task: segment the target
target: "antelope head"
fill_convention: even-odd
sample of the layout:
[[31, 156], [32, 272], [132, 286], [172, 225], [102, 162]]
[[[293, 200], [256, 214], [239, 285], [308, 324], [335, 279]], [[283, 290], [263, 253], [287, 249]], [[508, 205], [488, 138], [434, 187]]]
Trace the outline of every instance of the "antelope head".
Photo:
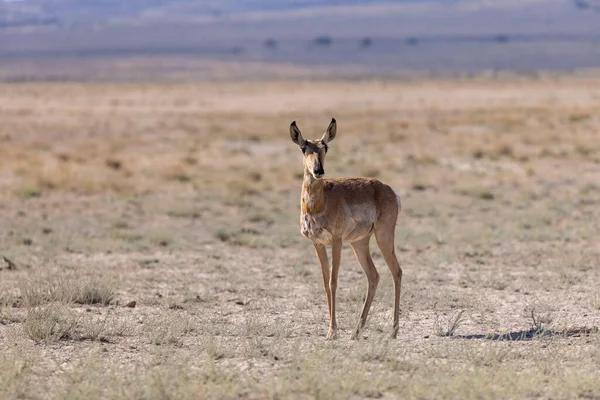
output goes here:
[[290, 134], [292, 141], [298, 145], [302, 151], [303, 155], [303, 162], [305, 174], [307, 173], [317, 180], [324, 176], [324, 163], [326, 154], [328, 150], [328, 143], [334, 139], [336, 135], [336, 121], [333, 117], [327, 129], [320, 140], [308, 140], [304, 139], [295, 121], [292, 122], [290, 128]]

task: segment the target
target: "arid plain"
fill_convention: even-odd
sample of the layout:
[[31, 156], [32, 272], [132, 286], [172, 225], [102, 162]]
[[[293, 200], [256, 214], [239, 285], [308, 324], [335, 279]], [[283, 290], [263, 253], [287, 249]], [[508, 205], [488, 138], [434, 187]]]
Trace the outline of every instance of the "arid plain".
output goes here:
[[[395, 80], [280, 80], [177, 83], [17, 83], [0, 85], [0, 255], [11, 261], [0, 264], [0, 398], [143, 398], [147, 399], [246, 398], [600, 398], [600, 206], [600, 77], [539, 75]], [[338, 120], [338, 133], [330, 148], [325, 169], [327, 177], [374, 176], [391, 185], [404, 200], [396, 232], [396, 249], [404, 272], [399, 338], [391, 339], [393, 289], [388, 269], [372, 240], [373, 258], [382, 277], [367, 326], [357, 341], [349, 340], [366, 292], [366, 279], [349, 246], [344, 246], [338, 291], [338, 340], [326, 341], [328, 314], [318, 263], [312, 245], [299, 232], [301, 153], [289, 138], [288, 127], [294, 119], [308, 138], [320, 137], [332, 116]]]

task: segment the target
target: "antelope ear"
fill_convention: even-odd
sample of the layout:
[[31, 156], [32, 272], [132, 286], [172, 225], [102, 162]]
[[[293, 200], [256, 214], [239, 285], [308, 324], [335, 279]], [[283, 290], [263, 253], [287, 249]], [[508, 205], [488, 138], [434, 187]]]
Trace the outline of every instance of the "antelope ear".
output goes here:
[[335, 117], [334, 119], [333, 117], [328, 127], [321, 140], [325, 143], [331, 142], [335, 137], [337, 128]]
[[305, 141], [303, 138], [299, 128], [297, 126], [295, 121], [293, 121], [290, 126], [290, 135], [293, 142], [302, 147], [303, 146]]

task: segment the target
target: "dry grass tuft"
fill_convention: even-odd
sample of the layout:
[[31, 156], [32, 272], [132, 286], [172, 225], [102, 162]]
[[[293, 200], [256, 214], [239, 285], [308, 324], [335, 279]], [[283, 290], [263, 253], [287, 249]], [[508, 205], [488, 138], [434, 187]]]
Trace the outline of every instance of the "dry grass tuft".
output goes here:
[[33, 307], [47, 303], [57, 302], [96, 305], [108, 305], [114, 300], [115, 292], [114, 286], [105, 279], [94, 278], [90, 280], [86, 279], [78, 279], [74, 276], [50, 275], [38, 275], [20, 282], [20, 290], [22, 299], [24, 306]]
[[42, 194], [42, 189], [39, 187], [35, 185], [24, 185], [20, 187], [19, 187], [16, 192], [17, 196], [18, 196], [24, 199], [36, 198], [41, 196]]
[[147, 321], [148, 329], [147, 333], [149, 342], [154, 345], [159, 346], [172, 345], [177, 346], [181, 346], [183, 342], [183, 337], [196, 329], [193, 320], [186, 314], [179, 312], [174, 312], [173, 314], [168, 316], [165, 318], [153, 318]]
[[536, 303], [537, 304], [531, 305], [526, 307], [524, 311], [527, 317], [529, 317], [531, 325], [531, 329], [536, 332], [540, 333], [547, 329], [554, 319], [552, 310], [548, 305]]
[[253, 228], [248, 228], [244, 227], [239, 229], [218, 229], [214, 236], [221, 241], [236, 246], [254, 248], [264, 248], [270, 245], [266, 242], [259, 231]]
[[23, 326], [24, 331], [29, 338], [37, 342], [44, 342], [49, 343], [64, 340], [74, 339], [76, 336], [76, 330], [78, 322], [78, 317], [76, 316], [62, 305], [55, 303], [34, 308], [29, 311]]
[[494, 153], [499, 156], [506, 157], [514, 157], [514, 150], [512, 145], [507, 143], [501, 143], [497, 145], [498, 146], [494, 149]]
[[442, 321], [441, 317], [437, 316], [434, 322], [434, 329], [437, 336], [444, 337], [449, 337], [454, 336], [459, 327], [463, 325], [466, 321], [464, 314], [465, 310], [461, 310], [454, 316], [450, 316], [446, 319]]
[[51, 343], [63, 340], [68, 340], [108, 342], [114, 337], [125, 336], [131, 332], [128, 326], [117, 319], [109, 313], [103, 316], [99, 316], [88, 313], [79, 313], [68, 308], [65, 304], [56, 303], [35, 307], [29, 310], [23, 324], [24, 331], [29, 338], [37, 342]]
[[118, 319], [110, 313], [103, 316], [98, 316], [91, 314], [85, 314], [78, 322], [78, 340], [86, 340], [102, 342], [110, 342], [112, 338], [130, 335], [133, 332], [129, 326]]
[[76, 286], [72, 295], [72, 301], [79, 304], [96, 305], [109, 305], [114, 299], [115, 291], [113, 286], [105, 280], [99, 279], [95, 279], [90, 281], [81, 283], [77, 288]]

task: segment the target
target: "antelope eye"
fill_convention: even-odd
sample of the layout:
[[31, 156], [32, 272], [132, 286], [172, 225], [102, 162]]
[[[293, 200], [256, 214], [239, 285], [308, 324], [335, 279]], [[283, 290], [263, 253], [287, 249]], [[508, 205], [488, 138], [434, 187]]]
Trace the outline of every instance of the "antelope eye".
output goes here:
[[301, 150], [304, 154], [306, 151], [306, 147], [301, 147]]

